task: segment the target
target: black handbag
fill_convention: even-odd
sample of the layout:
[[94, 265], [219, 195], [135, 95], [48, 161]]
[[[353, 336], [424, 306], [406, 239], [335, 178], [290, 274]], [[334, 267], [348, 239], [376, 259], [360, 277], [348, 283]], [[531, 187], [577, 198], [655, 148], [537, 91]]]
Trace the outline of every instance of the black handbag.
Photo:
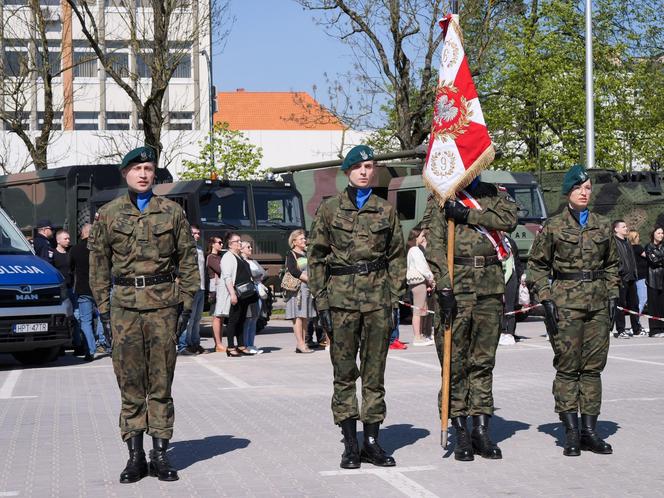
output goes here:
[[256, 296], [257, 294], [256, 288], [253, 282], [249, 281], [249, 282], [238, 284], [234, 286], [236, 294], [239, 301], [244, 301], [252, 298]]

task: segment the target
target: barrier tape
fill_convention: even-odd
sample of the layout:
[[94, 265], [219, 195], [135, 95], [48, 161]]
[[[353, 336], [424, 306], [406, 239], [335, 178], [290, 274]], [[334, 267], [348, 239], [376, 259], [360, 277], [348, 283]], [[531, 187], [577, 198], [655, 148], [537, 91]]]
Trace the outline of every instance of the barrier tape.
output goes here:
[[415, 306], [415, 305], [410, 304], [403, 301], [397, 301], [401, 304], [407, 307], [420, 311], [425, 311], [429, 314], [435, 315], [435, 313], [434, 311]]
[[658, 321], [663, 321], [664, 323], [664, 318], [638, 312], [624, 308], [620, 306], [617, 306], [618, 309], [626, 313], [628, 313], [634, 315], [641, 316]]
[[522, 307], [521, 309], [509, 312], [504, 313], [505, 316], [509, 316], [528, 312], [528, 311], [541, 306], [540, 302], [538, 304]]

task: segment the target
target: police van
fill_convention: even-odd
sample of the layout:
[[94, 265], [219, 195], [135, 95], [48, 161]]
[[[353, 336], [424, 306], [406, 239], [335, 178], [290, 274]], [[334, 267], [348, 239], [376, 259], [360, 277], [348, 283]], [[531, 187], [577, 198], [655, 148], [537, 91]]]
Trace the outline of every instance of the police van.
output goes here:
[[22, 364], [39, 364], [53, 361], [57, 356], [62, 346], [71, 344], [73, 323], [73, 307], [68, 295], [63, 277], [52, 265], [36, 256], [31, 245], [4, 211], [0, 208], [0, 353], [10, 353]]

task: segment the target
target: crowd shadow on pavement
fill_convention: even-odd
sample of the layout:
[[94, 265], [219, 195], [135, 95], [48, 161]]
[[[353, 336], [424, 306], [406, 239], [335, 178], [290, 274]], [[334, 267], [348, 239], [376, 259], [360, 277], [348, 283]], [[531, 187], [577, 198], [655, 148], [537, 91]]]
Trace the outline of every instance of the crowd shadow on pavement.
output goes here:
[[[557, 446], [564, 447], [565, 431], [561, 422], [552, 422], [554, 423], [543, 424], [538, 427], [538, 431], [549, 435], [556, 439]], [[596, 432], [603, 440], [614, 434], [621, 428], [616, 422], [610, 421], [600, 421], [597, 422]], [[579, 417], [579, 425], [581, 429], [581, 421]]]
[[[415, 427], [410, 424], [394, 424], [381, 429], [379, 434], [380, 440], [380, 444], [387, 453], [392, 453], [399, 449], [413, 444], [419, 440], [430, 435], [430, 430]], [[364, 435], [358, 436], [358, 440], [362, 440]]]
[[[507, 420], [495, 414], [490, 418], [489, 431], [490, 438], [494, 443], [499, 444], [515, 435], [518, 432], [530, 429], [530, 424], [516, 420]], [[448, 447], [442, 458], [446, 458], [452, 455], [456, 441], [455, 430], [450, 426], [450, 435]], [[472, 417], [469, 415], [467, 422], [468, 433], [471, 434], [473, 427]]]
[[251, 441], [243, 438], [236, 438], [231, 435], [217, 435], [198, 440], [177, 441], [170, 444], [170, 449], [168, 454], [172, 464], [178, 470], [183, 470], [196, 463], [207, 460], [226, 453], [248, 447]]

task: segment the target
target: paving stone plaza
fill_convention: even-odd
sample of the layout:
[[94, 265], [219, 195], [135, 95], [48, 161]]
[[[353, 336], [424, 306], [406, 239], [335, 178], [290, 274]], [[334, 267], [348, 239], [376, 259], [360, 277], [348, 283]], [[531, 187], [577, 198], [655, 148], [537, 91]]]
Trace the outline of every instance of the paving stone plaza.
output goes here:
[[[117, 427], [120, 398], [110, 360], [107, 356], [88, 364], [69, 355], [44, 368], [22, 368], [8, 355], [0, 355], [0, 497], [87, 497], [346, 496], [350, 497], [447, 496], [664, 496], [664, 432], [660, 429], [664, 402], [664, 339], [650, 338], [623, 340], [612, 339], [608, 365], [603, 375], [604, 399], [598, 430], [614, 448], [613, 456], [586, 453], [574, 458], [562, 456], [562, 430], [552, 407], [552, 352], [538, 318], [517, 325], [517, 334], [525, 338], [514, 346], [499, 347], [494, 378], [495, 414], [492, 420], [491, 434], [503, 450], [504, 460], [459, 462], [441, 448], [436, 396], [440, 383], [440, 369], [432, 346], [389, 352], [386, 376], [388, 415], [381, 431], [381, 444], [396, 457], [398, 467], [383, 469], [366, 464], [354, 472], [338, 468], [342, 447], [340, 430], [332, 424], [330, 405], [332, 371], [327, 351], [302, 356], [294, 353], [295, 341], [288, 321], [273, 320], [255, 342], [266, 352], [256, 357], [229, 358], [219, 353], [178, 358], [174, 387], [176, 414], [175, 432], [169, 453], [181, 479], [169, 484], [148, 476], [136, 484], [120, 485], [117, 479], [128, 457]], [[401, 340], [412, 342], [410, 326], [401, 325]], [[205, 323], [203, 346], [212, 347], [209, 324]]]

